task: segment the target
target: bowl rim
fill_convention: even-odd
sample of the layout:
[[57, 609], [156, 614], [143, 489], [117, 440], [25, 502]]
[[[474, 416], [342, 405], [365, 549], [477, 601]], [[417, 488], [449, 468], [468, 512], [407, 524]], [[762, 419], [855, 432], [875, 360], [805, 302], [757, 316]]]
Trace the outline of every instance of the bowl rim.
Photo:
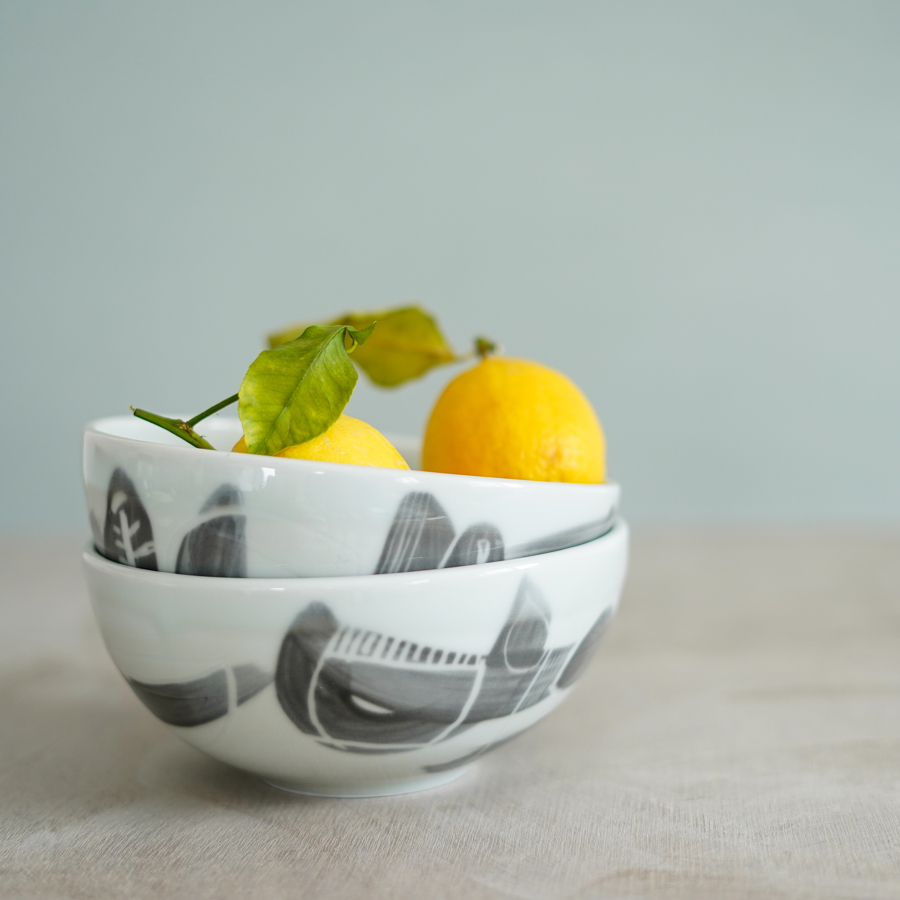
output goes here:
[[119, 577], [151, 583], [164, 584], [179, 583], [186, 587], [192, 584], [217, 585], [230, 591], [250, 593], [265, 590], [281, 592], [300, 585], [313, 591], [317, 589], [328, 590], [342, 585], [365, 589], [371, 583], [386, 586], [437, 579], [451, 583], [455, 580], [470, 581], [475, 578], [487, 578], [505, 571], [531, 569], [563, 556], [576, 558], [604, 552], [614, 552], [610, 544], [624, 542], [627, 550], [630, 533], [628, 523], [618, 515], [613, 526], [607, 533], [582, 544], [537, 555], [474, 565], [378, 574], [320, 576], [276, 578], [260, 577], [239, 578], [180, 574], [134, 567], [113, 561], [99, 553], [92, 538], [86, 541], [82, 556], [84, 564]]
[[[349, 469], [358, 473], [364, 470], [371, 478], [394, 480], [398, 478], [423, 477], [446, 485], [451, 489], [454, 484], [459, 485], [462, 480], [473, 480], [477, 483], [496, 486], [502, 489], [530, 490], [546, 492], [556, 490], [572, 491], [579, 490], [597, 493], [612, 493], [618, 498], [621, 486], [613, 480], [595, 484], [544, 481], [432, 472], [416, 469], [405, 470], [341, 463], [334, 463], [259, 455], [259, 466], [287, 472], [305, 468], [311, 471], [324, 471], [339, 475]], [[182, 446], [116, 435], [102, 429], [105, 423], [134, 421], [134, 416], [116, 415], [92, 420], [84, 426], [83, 436], [94, 435], [113, 444], [129, 448], [152, 448], [165, 457], [183, 458], [186, 454], [196, 454], [197, 450], [182, 442]], [[226, 465], [247, 465], [249, 455], [225, 450], [215, 450]], [[239, 423], [239, 419], [231, 417], [219, 417], [217, 421]], [[411, 436], [398, 434], [394, 437], [419, 440]]]

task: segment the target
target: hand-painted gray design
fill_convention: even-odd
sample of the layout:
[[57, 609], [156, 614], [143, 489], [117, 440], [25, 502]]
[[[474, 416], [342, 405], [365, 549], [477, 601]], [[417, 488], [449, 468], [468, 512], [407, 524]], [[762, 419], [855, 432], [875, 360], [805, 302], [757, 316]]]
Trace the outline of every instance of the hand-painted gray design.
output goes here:
[[241, 664], [232, 668], [235, 680], [235, 705], [239, 706], [259, 693], [273, 681], [272, 675], [253, 664]]
[[110, 560], [135, 567], [155, 570], [158, 568], [153, 537], [152, 525], [146, 510], [131, 480], [122, 468], [116, 468], [111, 476], [108, 488], [105, 520], [102, 546], [97, 545], [97, 550]]
[[200, 511], [201, 522], [184, 537], [179, 548], [175, 570], [179, 574], [219, 577], [246, 577], [246, 546], [245, 539], [246, 517], [229, 510], [241, 507], [243, 500], [240, 491], [231, 484], [222, 484], [209, 498]]
[[341, 628], [326, 605], [314, 602], [297, 617], [282, 643], [275, 682], [278, 699], [286, 714], [302, 732], [334, 740], [381, 744], [427, 743], [456, 722], [477, 679], [476, 656], [462, 653], [448, 653], [361, 629]]
[[374, 574], [414, 571], [438, 568], [449, 550], [455, 536], [455, 531], [447, 514], [433, 495], [426, 492], [412, 492], [403, 498], [392, 523]]
[[607, 517], [521, 544], [506, 547], [499, 529], [491, 523], [480, 523], [469, 526], [458, 538], [451, 520], [437, 499], [428, 492], [412, 492], [402, 500], [388, 533], [375, 573], [380, 574], [470, 565], [538, 555], [572, 547], [597, 539], [612, 530], [616, 521], [616, 509], [611, 510]]
[[554, 681], [573, 646], [548, 649], [546, 645], [549, 631], [550, 613], [542, 597], [527, 576], [521, 584], [508, 619], [489, 654], [484, 659], [484, 673], [481, 688], [460, 726], [462, 728], [483, 720], [501, 717], [529, 708], [548, 696]]
[[452, 549], [443, 567], [453, 567], [471, 565], [497, 561], [502, 561], [504, 557], [504, 548], [502, 536], [497, 528], [489, 523], [480, 523], [471, 526], [459, 537]]
[[218, 719], [226, 715], [231, 707], [239, 706], [263, 690], [272, 680], [271, 676], [255, 665], [243, 664], [232, 668], [233, 688], [229, 687], [230, 678], [227, 669], [221, 668], [201, 678], [182, 682], [156, 684], [137, 681], [126, 676], [126, 680], [138, 697], [155, 716], [165, 723], [180, 727], [195, 727]]
[[228, 689], [225, 669], [220, 669], [207, 676], [189, 681], [173, 683], [151, 684], [127, 679], [133, 691], [151, 712], [165, 723], [181, 727], [191, 727], [214, 721], [228, 713]]
[[594, 521], [535, 540], [521, 544], [506, 547], [506, 559], [512, 559], [538, 555], [577, 546], [599, 538], [610, 532], [615, 525], [617, 516], [616, 510], [612, 510], [606, 518]]
[[[255, 665], [239, 665], [184, 682], [151, 684], [127, 678], [138, 697], [162, 721], [182, 727], [197, 726], [222, 717], [273, 682], [280, 707], [297, 728], [335, 750], [358, 753], [386, 753], [407, 751], [445, 740], [482, 721], [510, 716], [533, 706], [576, 681], [612, 616], [607, 609], [573, 652], [573, 645], [549, 646], [550, 611], [533, 582], [524, 577], [505, 622], [487, 654], [431, 646], [340, 623], [325, 603], [311, 602], [293, 621], [280, 646], [274, 678]], [[475, 756], [465, 756], [444, 768], [461, 765]]]
[[339, 629], [337, 621], [327, 606], [322, 603], [311, 603], [297, 616], [284, 638], [280, 648], [275, 678], [276, 691], [280, 704], [293, 723], [304, 733], [313, 734], [317, 730], [310, 713], [309, 705], [305, 694], [315, 680], [318, 661], [324, 654], [327, 646]]
[[525, 577], [508, 617], [489, 655], [425, 646], [372, 631], [341, 626], [324, 603], [312, 603], [296, 618], [282, 643], [274, 685], [282, 708], [298, 728], [341, 750], [356, 751], [393, 744], [396, 749], [436, 742], [479, 721], [510, 715], [534, 705], [549, 695], [555, 679], [573, 647], [547, 648], [549, 612], [536, 587]]
[[581, 642], [569, 661], [558, 681], [557, 685], [560, 689], [564, 689], [572, 685], [582, 674], [588, 663], [593, 656], [612, 619], [612, 609], [610, 608], [604, 611]]

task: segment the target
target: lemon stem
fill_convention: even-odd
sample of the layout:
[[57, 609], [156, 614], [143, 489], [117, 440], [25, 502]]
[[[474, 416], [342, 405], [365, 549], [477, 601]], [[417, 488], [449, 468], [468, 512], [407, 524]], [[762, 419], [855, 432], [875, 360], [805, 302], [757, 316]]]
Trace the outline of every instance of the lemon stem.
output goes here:
[[213, 446], [200, 435], [195, 432], [193, 428], [199, 422], [238, 400], [240, 395], [235, 394], [186, 421], [179, 419], [161, 416], [145, 410], [130, 407], [135, 416], [158, 426], [181, 438], [196, 448], [215, 450]]
[[209, 416], [238, 401], [240, 394], [236, 394], [218, 403], [187, 421], [185, 424], [192, 427]]
[[215, 448], [201, 436], [195, 433], [190, 424], [180, 419], [175, 419], [158, 415], [144, 410], [131, 407], [135, 416], [158, 426], [181, 438], [196, 448], [214, 450]]
[[488, 358], [486, 357], [498, 352], [498, 345], [489, 339], [482, 336], [475, 337], [475, 352], [482, 360]]

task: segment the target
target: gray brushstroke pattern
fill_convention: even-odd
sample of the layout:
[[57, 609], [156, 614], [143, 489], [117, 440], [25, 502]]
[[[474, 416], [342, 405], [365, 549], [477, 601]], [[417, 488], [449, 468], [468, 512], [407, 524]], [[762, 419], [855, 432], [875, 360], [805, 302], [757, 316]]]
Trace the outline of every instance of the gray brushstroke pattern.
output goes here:
[[213, 492], [201, 509], [199, 515], [205, 519], [184, 537], [179, 548], [175, 569], [176, 573], [213, 577], [246, 577], [246, 544], [245, 539], [246, 517], [232, 510], [239, 509], [243, 502], [242, 493], [231, 484], [223, 484]]
[[421, 570], [438, 568], [451, 546], [455, 536], [455, 531], [446, 512], [432, 494], [425, 492], [412, 492], [403, 498], [388, 533], [381, 556], [375, 570], [375, 574], [381, 574]]
[[255, 665], [243, 664], [231, 669], [234, 678], [235, 694], [231, 699], [229, 695], [229, 681], [226, 669], [220, 668], [205, 676], [181, 682], [149, 683], [126, 677], [127, 682], [137, 696], [152, 713], [163, 722], [178, 727], [194, 727], [214, 721], [226, 715], [231, 705], [239, 706], [263, 690], [272, 680], [271, 676]]

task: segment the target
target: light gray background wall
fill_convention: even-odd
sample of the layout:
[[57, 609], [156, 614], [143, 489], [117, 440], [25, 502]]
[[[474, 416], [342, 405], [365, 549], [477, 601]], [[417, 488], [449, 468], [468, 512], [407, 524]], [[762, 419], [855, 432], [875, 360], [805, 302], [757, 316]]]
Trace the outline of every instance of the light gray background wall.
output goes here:
[[[235, 390], [267, 330], [292, 321], [417, 299], [435, 311], [460, 348], [477, 332], [497, 337], [510, 353], [544, 361], [570, 374], [593, 400], [607, 430], [612, 475], [624, 484], [627, 512], [635, 521], [732, 521], [897, 522], [900, 518], [900, 351], [900, 117], [900, 3], [692, 2], [77, 3], [6, 2], [0, 5], [0, 129], [2, 524], [7, 530], [82, 527], [79, 462], [81, 424], [135, 405], [193, 413]], [[362, 384], [350, 410], [386, 430], [417, 431], [448, 372], [440, 372], [399, 393], [381, 394]]]

